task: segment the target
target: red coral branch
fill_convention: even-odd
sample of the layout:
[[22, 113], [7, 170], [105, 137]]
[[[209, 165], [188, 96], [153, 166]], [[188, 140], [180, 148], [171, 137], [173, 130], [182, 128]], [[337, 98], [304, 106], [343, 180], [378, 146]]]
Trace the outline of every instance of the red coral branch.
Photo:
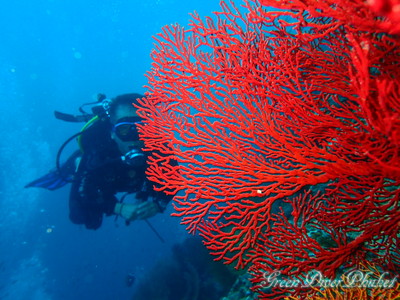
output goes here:
[[[400, 127], [399, 36], [393, 35], [395, 24], [393, 20], [377, 17], [368, 5], [360, 1], [299, 1], [262, 2], [248, 1], [242, 9], [223, 3], [216, 20], [208, 18], [203, 22], [196, 13], [188, 29], [177, 26], [165, 27], [157, 39], [156, 49], [152, 52], [153, 64], [149, 77], [149, 96], [142, 100], [139, 112], [146, 122], [140, 129], [146, 149], [155, 152], [149, 159], [148, 176], [169, 193], [176, 193], [174, 200], [176, 213], [191, 232], [200, 231], [210, 252], [239, 268], [253, 266], [255, 283], [262, 281], [262, 273], [278, 268], [288, 276], [299, 276], [311, 270], [320, 270], [332, 278], [340, 269], [352, 267], [366, 261], [372, 261], [385, 269], [394, 270], [399, 268], [399, 245]], [[171, 163], [172, 159], [178, 161], [179, 167]]]
[[270, 0], [260, 0], [261, 4], [267, 6], [271, 5], [277, 8], [307, 11], [313, 17], [327, 17], [339, 20], [347, 25], [349, 31], [382, 32], [392, 34], [400, 34], [400, 0], [371, 0], [367, 1], [355, 0], [342, 0], [338, 1], [328, 0], [319, 1], [311, 0], [291, 0], [275, 1], [272, 5]]

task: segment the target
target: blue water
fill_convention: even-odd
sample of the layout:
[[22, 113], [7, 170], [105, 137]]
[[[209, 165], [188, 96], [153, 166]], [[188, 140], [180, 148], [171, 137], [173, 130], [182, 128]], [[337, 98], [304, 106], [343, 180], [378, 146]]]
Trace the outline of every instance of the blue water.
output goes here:
[[163, 25], [176, 23], [185, 24], [189, 21], [189, 13], [195, 10], [203, 16], [210, 15], [212, 11], [219, 10], [219, 0], [148, 0], [144, 1], [132, 0], [97, 1], [23, 0], [3, 2], [0, 12], [0, 97], [1, 104], [0, 175], [0, 299], [131, 299], [134, 287], [126, 287], [125, 276], [132, 271], [139, 281], [156, 261], [169, 256], [171, 245], [185, 238], [186, 234], [178, 219], [168, 216], [172, 209], [150, 220], [167, 242], [163, 244], [143, 221], [135, 222], [128, 227], [120, 220], [115, 223], [113, 218], [107, 218], [99, 230], [90, 231], [70, 223], [68, 219], [68, 186], [55, 192], [33, 189], [24, 190], [23, 185], [54, 167], [57, 150], [67, 137], [78, 131], [81, 125], [62, 122], [53, 117], [53, 110], [75, 113], [80, 104], [93, 100], [97, 93], [104, 93], [111, 97], [128, 92], [144, 92], [146, 81], [144, 74], [150, 67], [151, 60], [149, 54], [153, 46], [152, 36], [158, 33]]

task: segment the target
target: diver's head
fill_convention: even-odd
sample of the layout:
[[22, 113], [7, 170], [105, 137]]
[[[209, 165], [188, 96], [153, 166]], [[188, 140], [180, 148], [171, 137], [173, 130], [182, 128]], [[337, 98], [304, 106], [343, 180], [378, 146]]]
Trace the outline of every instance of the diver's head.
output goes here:
[[143, 95], [131, 93], [133, 94], [126, 94], [118, 96], [112, 100], [109, 109], [109, 113], [112, 130], [111, 137], [117, 144], [120, 151], [123, 155], [134, 149], [140, 151], [143, 147], [143, 142], [139, 140], [139, 137], [137, 129], [137, 124], [141, 122], [142, 119], [137, 115], [135, 104], [137, 104], [137, 99], [143, 97]]

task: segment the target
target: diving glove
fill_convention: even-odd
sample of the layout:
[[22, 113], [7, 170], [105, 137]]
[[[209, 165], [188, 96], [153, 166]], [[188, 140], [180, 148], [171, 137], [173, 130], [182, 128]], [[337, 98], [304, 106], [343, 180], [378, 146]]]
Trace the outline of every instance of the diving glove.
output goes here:
[[139, 203], [118, 203], [115, 205], [114, 212], [115, 214], [123, 217], [127, 221], [141, 220], [146, 219], [155, 215], [160, 212], [158, 204], [150, 201]]

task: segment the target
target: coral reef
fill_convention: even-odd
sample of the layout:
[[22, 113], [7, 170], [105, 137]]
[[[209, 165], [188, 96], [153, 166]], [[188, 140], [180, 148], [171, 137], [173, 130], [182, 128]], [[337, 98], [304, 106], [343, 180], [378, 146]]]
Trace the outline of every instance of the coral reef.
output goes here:
[[395, 1], [382, 6], [382, 2], [309, 0], [261, 1], [244, 1], [242, 9], [222, 1], [222, 11], [216, 13], [217, 19], [202, 19], [195, 13], [189, 28], [168, 25], [156, 39], [152, 69], [148, 74], [149, 91], [138, 112], [146, 121], [140, 128], [146, 150], [154, 152], [149, 158], [148, 177], [165, 193], [175, 193], [174, 202], [176, 213], [191, 233], [199, 230], [211, 254], [240, 269], [250, 269], [254, 286], [260, 296], [281, 298], [302, 290], [286, 287], [265, 288], [265, 275], [277, 271], [290, 280], [301, 279], [311, 271], [319, 271], [328, 278], [335, 278], [345, 271], [370, 261], [384, 271], [395, 272], [400, 269], [400, 212], [399, 205], [400, 189], [400, 44], [398, 15]]

